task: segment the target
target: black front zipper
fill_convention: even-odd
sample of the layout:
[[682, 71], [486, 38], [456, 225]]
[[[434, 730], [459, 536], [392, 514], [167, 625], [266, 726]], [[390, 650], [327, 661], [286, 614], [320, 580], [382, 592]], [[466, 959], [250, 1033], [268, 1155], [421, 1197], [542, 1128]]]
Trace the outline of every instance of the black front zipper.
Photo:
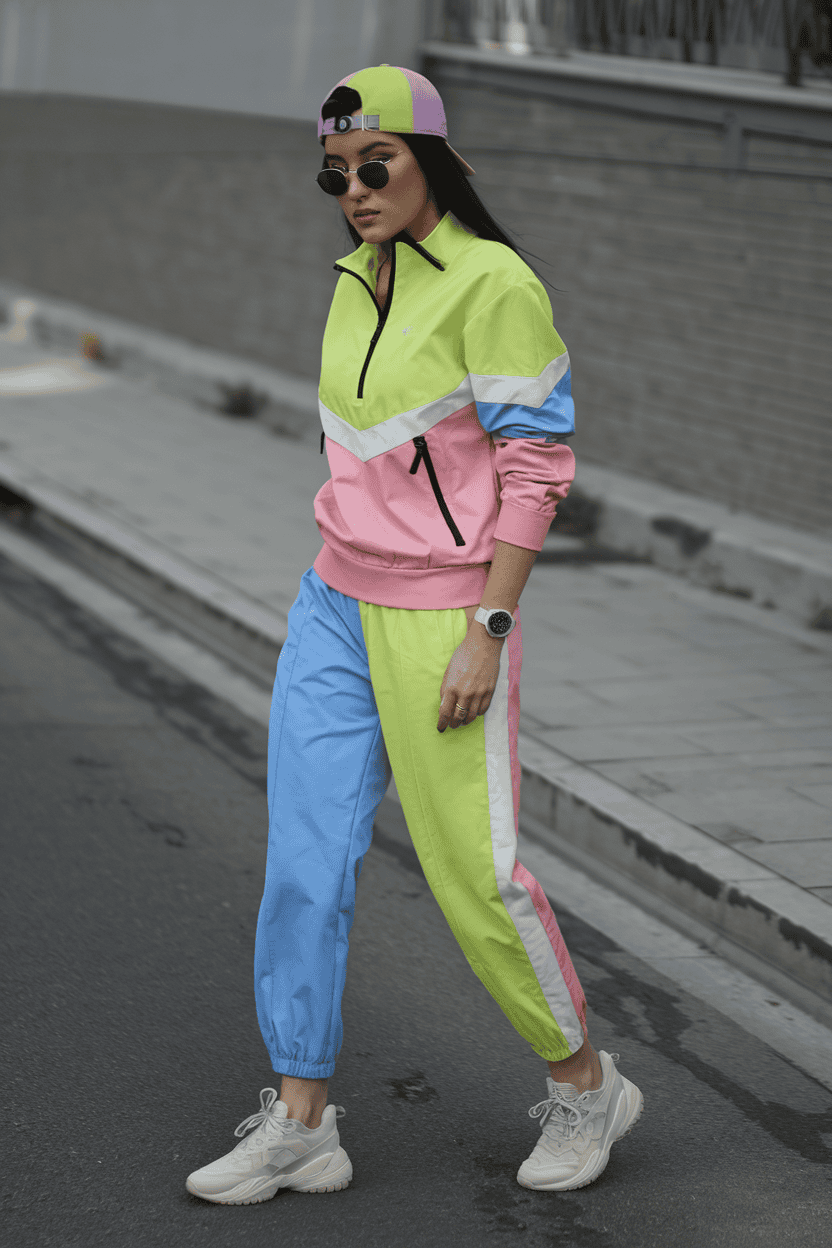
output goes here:
[[426, 438], [421, 434], [412, 439], [417, 449], [415, 457], [409, 471], [414, 475], [417, 471], [420, 463], [423, 459], [434, 494], [443, 516], [453, 536], [457, 546], [467, 545], [452, 517], [442, 494], [426, 442]]
[[340, 273], [348, 273], [360, 281], [370, 295], [377, 310], [378, 322], [370, 343], [360, 375], [357, 393], [357, 398], [363, 398], [364, 384], [367, 371], [370, 361], [386, 322], [392, 304], [396, 267], [396, 243], [401, 242], [409, 246], [429, 262], [435, 268], [441, 272], [445, 271], [444, 266], [402, 230], [392, 241], [388, 293], [383, 309], [379, 309], [377, 300], [371, 287], [360, 275], [338, 264], [332, 266]]
[[376, 307], [378, 319], [377, 326], [372, 336], [359, 379], [357, 394], [357, 398], [363, 398], [364, 382], [369, 364], [389, 314], [392, 302], [396, 264], [396, 250], [394, 245], [391, 250], [390, 272], [387, 297], [383, 309], [379, 309], [377, 300], [372, 289], [366, 281], [353, 271], [336, 264], [335, 270], [342, 273], [349, 273], [362, 283], [370, 294]]

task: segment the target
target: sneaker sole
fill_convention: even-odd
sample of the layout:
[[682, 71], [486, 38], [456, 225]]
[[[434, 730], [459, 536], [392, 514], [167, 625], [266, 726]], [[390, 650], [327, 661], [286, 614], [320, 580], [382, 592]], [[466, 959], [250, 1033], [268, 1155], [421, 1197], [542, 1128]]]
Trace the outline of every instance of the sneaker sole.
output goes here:
[[186, 1188], [192, 1195], [209, 1202], [230, 1205], [247, 1205], [264, 1202], [273, 1198], [281, 1188], [303, 1192], [315, 1193], [332, 1192], [346, 1189], [352, 1178], [352, 1164], [344, 1149], [340, 1146], [330, 1158], [324, 1168], [308, 1175], [301, 1173], [277, 1175], [267, 1180], [262, 1178], [259, 1186], [250, 1180], [224, 1192], [208, 1193], [199, 1190], [190, 1180], [186, 1180]]
[[292, 1190], [313, 1193], [332, 1192], [345, 1189], [350, 1183], [353, 1173], [352, 1165], [348, 1156], [343, 1148], [339, 1147], [333, 1155], [327, 1167], [320, 1173], [305, 1180], [292, 1182], [286, 1185]]
[[622, 1077], [626, 1096], [626, 1109], [616, 1134], [612, 1135], [606, 1148], [599, 1150], [594, 1163], [589, 1170], [570, 1179], [555, 1181], [551, 1183], [536, 1183], [517, 1176], [517, 1180], [520, 1185], [535, 1191], [557, 1191], [574, 1190], [588, 1185], [600, 1177], [607, 1165], [612, 1144], [629, 1134], [642, 1116], [644, 1107], [643, 1095], [638, 1087]]

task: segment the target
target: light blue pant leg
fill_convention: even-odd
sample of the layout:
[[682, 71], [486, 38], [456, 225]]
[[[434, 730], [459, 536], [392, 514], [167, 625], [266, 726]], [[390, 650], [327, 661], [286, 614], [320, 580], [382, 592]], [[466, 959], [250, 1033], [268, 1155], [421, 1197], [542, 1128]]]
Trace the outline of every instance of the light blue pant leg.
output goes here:
[[268, 775], [269, 838], [264, 892], [259, 913], [255, 952], [255, 995], [259, 1025], [276, 1073], [308, 1078], [330, 1077], [342, 1040], [341, 1004], [358, 877], [363, 857], [370, 844], [375, 813], [389, 782], [390, 770], [371, 684], [358, 601], [328, 587], [311, 568], [302, 576], [299, 594], [289, 614], [289, 633], [278, 660], [269, 728]]

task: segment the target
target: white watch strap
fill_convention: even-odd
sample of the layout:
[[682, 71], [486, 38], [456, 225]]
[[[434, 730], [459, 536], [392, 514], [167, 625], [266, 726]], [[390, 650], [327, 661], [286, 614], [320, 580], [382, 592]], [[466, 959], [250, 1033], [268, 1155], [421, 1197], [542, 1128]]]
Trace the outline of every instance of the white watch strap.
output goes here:
[[490, 615], [495, 611], [500, 610], [512, 615], [512, 624], [508, 631], [504, 636], [508, 636], [516, 624], [516, 621], [511, 613], [504, 608], [489, 608], [479, 607], [475, 614], [474, 619], [482, 624], [487, 628]]

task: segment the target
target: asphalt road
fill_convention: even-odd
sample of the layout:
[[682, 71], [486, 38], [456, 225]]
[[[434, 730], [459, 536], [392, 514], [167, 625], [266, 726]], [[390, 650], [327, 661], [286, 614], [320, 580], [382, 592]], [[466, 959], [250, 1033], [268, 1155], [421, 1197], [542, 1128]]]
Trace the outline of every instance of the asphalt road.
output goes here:
[[253, 938], [265, 856], [265, 733], [232, 710], [7, 561], [0, 561], [0, 744], [3, 926], [2, 1017], [2, 1235], [14, 1248], [95, 1248], [335, 1246], [339, 1248], [480, 1248], [489, 1242], [504, 1248], [745, 1248], [828, 1244], [832, 1213], [832, 1093], [758, 1041], [566, 912], [558, 915], [591, 1004], [590, 1024], [595, 1046], [621, 1053], [621, 1070], [645, 1092], [645, 1114], [634, 1132], [615, 1146], [606, 1173], [592, 1186], [568, 1194], [531, 1193], [515, 1184], [515, 1172], [538, 1135], [525, 1110], [545, 1095], [545, 1066], [522, 1042], [469, 970], [424, 882], [396, 806], [386, 800], [361, 878], [344, 1007], [345, 1039], [331, 1098], [348, 1109], [339, 1129], [356, 1171], [348, 1191], [322, 1196], [284, 1192], [262, 1206], [226, 1207], [205, 1204], [184, 1191], [186, 1174], [234, 1146], [233, 1127], [258, 1108], [259, 1089], [275, 1083], [257, 1028], [251, 990]]

